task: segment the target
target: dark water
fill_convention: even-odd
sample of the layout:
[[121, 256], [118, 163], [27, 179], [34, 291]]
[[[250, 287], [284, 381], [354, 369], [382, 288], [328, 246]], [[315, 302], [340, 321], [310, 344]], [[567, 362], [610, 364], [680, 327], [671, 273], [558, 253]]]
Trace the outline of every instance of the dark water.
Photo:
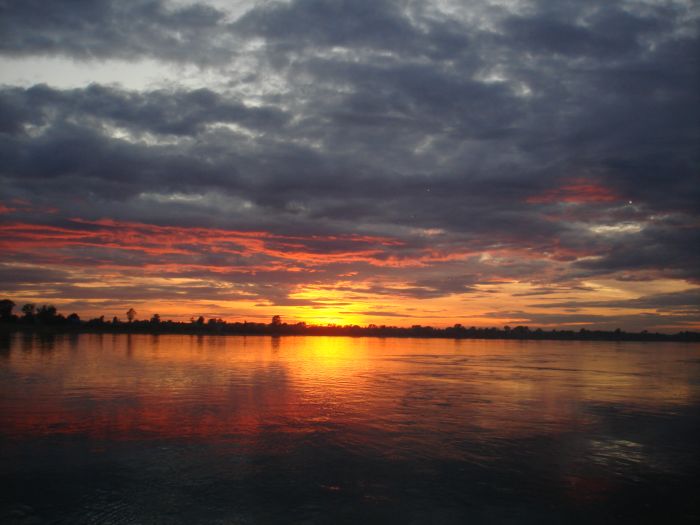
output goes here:
[[40, 337], [18, 335], [0, 337], [0, 521], [4, 523], [545, 523], [700, 523], [700, 346], [677, 344], [525, 342], [380, 339], [92, 335]]

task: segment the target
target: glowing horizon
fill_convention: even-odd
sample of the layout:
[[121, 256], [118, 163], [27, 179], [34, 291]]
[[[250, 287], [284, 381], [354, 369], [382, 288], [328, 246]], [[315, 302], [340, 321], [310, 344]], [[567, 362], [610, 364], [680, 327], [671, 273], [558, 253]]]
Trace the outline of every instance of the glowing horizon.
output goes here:
[[[267, 322], [273, 315], [280, 315], [289, 323], [411, 326], [417, 324], [441, 327], [457, 324], [480, 327], [519, 324], [547, 327], [629, 328], [618, 316], [659, 313], [650, 300], [640, 302], [640, 289], [660, 299], [697, 292], [680, 281], [661, 278], [638, 285], [631, 279], [624, 288], [614, 279], [592, 279], [579, 283], [595, 294], [597, 304], [581, 304], [578, 321], [534, 320], [523, 311], [532, 305], [534, 296], [547, 298], [538, 309], [544, 317], [553, 307], [576, 300], [576, 288], [569, 286], [552, 287], [544, 291], [535, 283], [509, 278], [497, 272], [503, 262], [534, 261], [547, 265], [552, 274], [572, 263], [569, 252], [559, 253], [555, 247], [539, 257], [524, 247], [498, 247], [480, 252], [437, 242], [423, 245], [411, 240], [383, 236], [339, 235], [287, 235], [261, 231], [245, 231], [70, 218], [59, 226], [7, 221], [0, 226], [0, 248], [16, 262], [5, 263], [5, 268], [21, 272], [60, 272], [65, 283], [44, 281], [41, 286], [6, 293], [19, 307], [25, 303], [54, 304], [65, 314], [77, 312], [82, 318], [124, 316], [127, 309], [134, 307], [142, 319], [157, 313], [164, 319], [183, 320], [200, 316], [235, 321]], [[455, 265], [479, 267], [481, 275], [490, 270], [490, 278], [451, 283], [449, 272]], [[650, 327], [666, 331], [698, 328], [698, 324], [677, 325], [669, 315]], [[237, 258], [239, 264], [232, 266], [227, 258], [216, 264], [202, 264], [202, 256], [215, 253]], [[281, 297], [269, 292], [268, 281], [290, 279]], [[440, 291], [440, 285], [468, 286], [463, 291]], [[443, 273], [440, 280], [419, 279], [438, 270]], [[232, 276], [239, 276], [245, 284], [237, 286], [231, 283]], [[649, 329], [643, 324], [632, 329]], [[606, 308], [606, 301], [617, 306]], [[379, 271], [382, 279], [372, 277]], [[19, 262], [34, 259], [34, 263]]]

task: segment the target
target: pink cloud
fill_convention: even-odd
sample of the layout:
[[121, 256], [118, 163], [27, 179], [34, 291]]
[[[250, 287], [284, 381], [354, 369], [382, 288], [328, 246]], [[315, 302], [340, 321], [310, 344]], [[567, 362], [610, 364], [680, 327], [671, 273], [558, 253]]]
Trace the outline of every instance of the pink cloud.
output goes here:
[[532, 196], [527, 198], [526, 202], [532, 204], [567, 203], [578, 204], [611, 202], [620, 200], [620, 197], [611, 190], [595, 182], [591, 182], [584, 178], [577, 178], [562, 186], [548, 190], [541, 194]]

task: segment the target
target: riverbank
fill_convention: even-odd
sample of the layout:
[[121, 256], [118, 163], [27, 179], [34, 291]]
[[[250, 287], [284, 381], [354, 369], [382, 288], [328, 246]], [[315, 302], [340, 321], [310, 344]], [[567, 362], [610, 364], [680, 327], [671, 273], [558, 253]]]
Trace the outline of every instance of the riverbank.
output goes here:
[[353, 337], [449, 339], [553, 340], [596, 341], [700, 342], [700, 332], [683, 332], [672, 334], [642, 332], [608, 331], [583, 329], [577, 330], [545, 330], [519, 326], [512, 328], [484, 328], [456, 326], [441, 328], [426, 326], [400, 327], [384, 326], [321, 326], [298, 324], [227, 323], [223, 321], [205, 324], [164, 321], [157, 323], [138, 321], [132, 323], [88, 322], [50, 324], [0, 323], [0, 333], [22, 333], [43, 335], [88, 333], [133, 334], [232, 335], [287, 336], [332, 336]]

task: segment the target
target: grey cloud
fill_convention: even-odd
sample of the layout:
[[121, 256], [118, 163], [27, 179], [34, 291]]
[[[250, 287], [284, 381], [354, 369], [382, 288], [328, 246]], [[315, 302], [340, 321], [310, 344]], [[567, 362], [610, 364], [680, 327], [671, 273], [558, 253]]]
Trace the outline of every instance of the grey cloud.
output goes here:
[[[478, 275], [444, 275], [440, 277], [435, 276], [436, 271], [432, 270], [427, 271], [428, 275], [416, 281], [401, 282], [399, 286], [390, 286], [385, 283], [389, 280], [382, 276], [383, 272], [379, 271], [369, 272], [368, 276], [374, 275], [375, 283], [367, 287], [359, 289], [344, 287], [337, 287], [334, 289], [364, 293], [374, 294], [379, 296], [400, 297], [422, 299], [429, 299], [443, 297], [451, 295], [470, 293], [478, 291], [474, 285], [478, 283]], [[405, 274], [416, 276], [424, 273], [419, 269], [413, 268]], [[392, 272], [395, 280], [402, 272]]]
[[239, 19], [235, 25], [241, 32], [264, 36], [269, 41], [279, 41], [291, 43], [296, 47], [306, 44], [313, 46], [354, 46], [358, 44], [383, 49], [401, 48], [407, 40], [414, 36], [415, 31], [410, 21], [401, 10], [398, 2], [379, 0], [372, 2], [360, 2], [349, 0], [295, 0], [288, 3], [274, 3], [255, 8]]
[[86, 287], [76, 287], [66, 283], [44, 292], [43, 296], [50, 298], [91, 299], [101, 299], [108, 296], [114, 300], [161, 301], [206, 300], [223, 300], [227, 301], [234, 300], [251, 299], [255, 297], [236, 290], [227, 290], [217, 286], [208, 285], [192, 286], [122, 286], [100, 287], [96, 286]]
[[386, 311], [377, 311], [372, 310], [368, 311], [363, 311], [357, 312], [349, 311], [340, 313], [347, 314], [351, 314], [367, 316], [374, 317], [385, 317], [408, 318], [413, 318], [418, 316], [396, 312]]
[[0, 264], [0, 287], [5, 290], [17, 290], [29, 285], [33, 286], [64, 281], [70, 278], [69, 274], [60, 270], [41, 267], [15, 266], [4, 264]]
[[[532, 15], [509, 17], [502, 26], [509, 38], [533, 52], [569, 56], [592, 56], [598, 58], [613, 58], [640, 51], [643, 44], [642, 40], [645, 35], [669, 29], [668, 14], [674, 14], [657, 8], [656, 12], [650, 14], [636, 13], [612, 4], [605, 9], [594, 6], [564, 2], [564, 6], [553, 6], [547, 2], [540, 2], [537, 11]], [[585, 23], [581, 23], [579, 17], [584, 18]]]
[[543, 296], [571, 292], [592, 292], [596, 290], [590, 287], [577, 285], [565, 285], [559, 286], [539, 287], [527, 292], [519, 293], [514, 293], [513, 296], [518, 297], [539, 296]]
[[593, 274], [608, 274], [616, 272], [654, 270], [670, 277], [682, 278], [696, 282], [700, 282], [700, 229], [682, 226], [672, 219], [666, 222], [662, 221], [658, 224], [652, 224], [637, 234], [631, 234], [611, 241], [599, 258], [581, 260], [574, 263], [574, 267], [582, 269]]
[[601, 307], [636, 309], [655, 309], [672, 312], [693, 312], [700, 313], [700, 288], [696, 288], [678, 292], [656, 294], [643, 296], [635, 299], [599, 301], [567, 301], [552, 303], [533, 304], [532, 307], [543, 308], [578, 308]]
[[202, 132], [207, 124], [230, 123], [253, 129], [268, 129], [284, 126], [288, 119], [284, 112], [274, 107], [248, 107], [243, 103], [205, 88], [189, 91], [173, 91], [129, 92], [121, 89], [93, 84], [84, 89], [58, 90], [45, 85], [37, 85], [30, 88], [7, 88], [0, 92], [0, 112], [8, 132], [19, 133], [25, 125], [39, 126], [56, 122], [66, 118], [90, 119], [97, 126], [107, 123], [123, 127], [133, 132], [149, 132], [161, 135], [192, 136]]
[[[414, 293], [419, 290], [423, 290], [423, 294], [427, 295], [442, 296], [453, 294], [458, 294], [469, 293], [475, 291], [475, 286], [479, 281], [479, 277], [472, 275], [461, 276], [459, 275], [452, 275], [448, 276], [443, 276], [436, 278], [428, 278], [419, 280], [414, 282]], [[419, 292], [416, 296], [420, 296]]]
[[0, 45], [0, 52], [11, 55], [56, 54], [82, 59], [151, 57], [177, 61], [194, 61], [204, 64], [219, 62], [229, 59], [234, 49], [232, 39], [225, 39], [224, 13], [200, 4], [170, 10], [161, 0], [138, 0], [127, 2], [108, 0], [61, 0], [49, 2], [30, 0], [19, 2], [9, 0], [0, 3], [0, 33], [4, 35]]
[[567, 326], [577, 328], [583, 327], [587, 329], [603, 329], [608, 330], [625, 327], [631, 330], [658, 329], [662, 330], [671, 327], [677, 330], [686, 327], [691, 327], [700, 321], [700, 314], [668, 314], [648, 313], [620, 315], [613, 314], [608, 316], [576, 313], [548, 313], [517, 311], [505, 311], [501, 312], [491, 312], [484, 314], [484, 318], [512, 319], [518, 324]]

